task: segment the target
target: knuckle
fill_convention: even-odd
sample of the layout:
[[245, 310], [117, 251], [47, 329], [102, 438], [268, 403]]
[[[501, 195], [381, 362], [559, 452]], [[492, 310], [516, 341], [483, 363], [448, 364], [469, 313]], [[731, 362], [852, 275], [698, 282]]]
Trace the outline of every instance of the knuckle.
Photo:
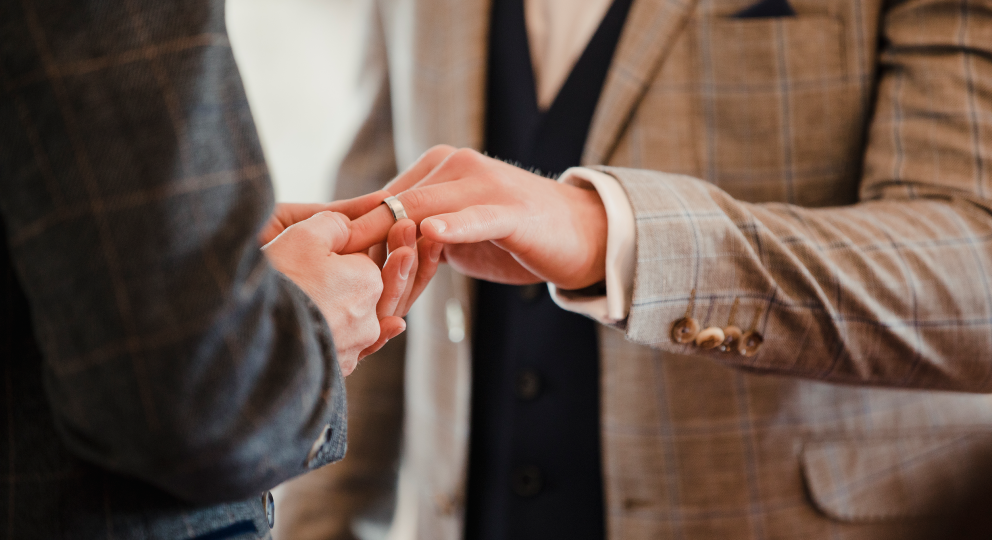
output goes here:
[[350, 219], [345, 215], [337, 212], [329, 211], [322, 211], [317, 214], [320, 220], [321, 227], [326, 227], [334, 233], [343, 234], [347, 233], [349, 229]]
[[457, 149], [450, 157], [448, 161], [452, 166], [461, 167], [470, 167], [476, 164], [482, 156], [474, 150], [467, 148]]
[[512, 189], [514, 184], [511, 178], [508, 174], [503, 174], [502, 171], [495, 171], [494, 174], [489, 174], [490, 178], [487, 179], [487, 184], [501, 192], [505, 192]]
[[295, 224], [286, 230], [286, 236], [288, 240], [294, 243], [302, 243], [308, 245], [316, 241], [319, 237], [319, 233], [313, 223], [308, 220]]
[[374, 261], [370, 258], [366, 256], [363, 256], [358, 270], [360, 274], [361, 278], [368, 287], [374, 290], [381, 290], [383, 282], [382, 278], [381, 271]]
[[347, 377], [354, 371], [358, 363], [357, 354], [349, 354], [345, 357], [339, 356], [339, 365], [343, 376]]
[[456, 148], [452, 146], [444, 144], [432, 146], [424, 155], [423, 158], [436, 162], [443, 160], [451, 154], [456, 151]]
[[380, 327], [377, 319], [373, 317], [364, 324], [361, 330], [361, 334], [363, 349], [376, 343], [378, 340], [380, 333]]
[[407, 191], [402, 194], [401, 199], [402, 204], [409, 210], [427, 208], [432, 201], [432, 197], [430, 194], [430, 190], [418, 189], [413, 189]]
[[370, 296], [374, 302], [378, 300], [381, 296], [384, 289], [384, 284], [382, 280], [374, 277], [370, 277], [369, 280], [368, 288]]
[[327, 219], [332, 220], [335, 225], [340, 227], [347, 228], [351, 220], [348, 216], [342, 213], [330, 210], [326, 210], [319, 213], [327, 218]]

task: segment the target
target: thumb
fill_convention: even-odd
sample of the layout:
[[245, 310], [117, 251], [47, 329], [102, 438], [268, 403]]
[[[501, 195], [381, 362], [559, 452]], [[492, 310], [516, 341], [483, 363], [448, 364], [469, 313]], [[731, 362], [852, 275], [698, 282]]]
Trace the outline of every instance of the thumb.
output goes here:
[[290, 226], [264, 246], [262, 249], [268, 252], [283, 251], [283, 248], [292, 250], [305, 249], [322, 249], [336, 253], [341, 251], [347, 244], [351, 234], [349, 218], [345, 215], [329, 211], [323, 211]]
[[325, 211], [314, 215], [306, 222], [313, 222], [312, 226], [316, 229], [315, 233], [320, 235], [320, 237], [326, 240], [326, 246], [327, 250], [334, 253], [338, 253], [342, 251], [348, 243], [351, 235], [350, 220], [345, 214], [329, 211]]
[[325, 210], [334, 210], [328, 204], [318, 203], [279, 203], [259, 234], [259, 240], [261, 245], [266, 245], [292, 225], [296, 223], [307, 219], [316, 213]]

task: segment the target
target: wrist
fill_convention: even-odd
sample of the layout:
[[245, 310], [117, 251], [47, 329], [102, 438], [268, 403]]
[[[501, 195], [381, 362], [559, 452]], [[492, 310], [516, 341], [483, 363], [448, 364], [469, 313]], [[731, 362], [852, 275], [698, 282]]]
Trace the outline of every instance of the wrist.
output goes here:
[[574, 274], [566, 275], [560, 281], [552, 280], [552, 284], [564, 290], [574, 290], [585, 289], [603, 283], [605, 279], [607, 244], [608, 218], [605, 206], [598, 192], [590, 187], [562, 184], [558, 184], [566, 194], [569, 210], [572, 217], [570, 225], [575, 235], [573, 249], [573, 255], [566, 264], [577, 270]]

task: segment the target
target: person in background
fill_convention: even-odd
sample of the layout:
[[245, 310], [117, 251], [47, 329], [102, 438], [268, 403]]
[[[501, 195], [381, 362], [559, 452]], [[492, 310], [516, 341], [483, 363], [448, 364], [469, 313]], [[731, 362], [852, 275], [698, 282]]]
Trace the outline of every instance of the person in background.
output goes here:
[[[391, 525], [393, 538], [515, 540], [554, 538], [586, 539], [953, 538], [966, 525], [983, 538], [992, 534], [982, 506], [992, 473], [992, 399], [992, 323], [992, 6], [986, 0], [586, 0], [375, 0], [365, 72], [370, 108], [336, 181], [340, 198], [386, 189], [429, 240], [444, 243], [444, 267], [411, 314], [404, 361], [380, 358], [354, 382], [352, 417], [357, 453], [341, 465], [300, 479], [299, 498], [286, 491], [288, 539], [366, 537]], [[353, 222], [348, 252], [379, 242], [395, 219], [382, 206]]]
[[0, 448], [0, 538], [21, 540], [133, 538], [162, 539], [267, 538], [276, 516], [269, 488], [288, 478], [343, 458], [347, 434], [344, 377], [364, 357], [404, 330], [403, 315], [416, 281], [430, 278], [432, 265], [418, 263], [413, 223], [408, 220], [394, 229], [389, 260], [381, 269], [366, 255], [338, 255], [350, 238], [349, 219], [332, 204], [312, 207], [307, 218], [289, 227], [262, 228], [273, 208], [273, 190], [226, 34], [223, 0], [21, 1], [0, 3]]

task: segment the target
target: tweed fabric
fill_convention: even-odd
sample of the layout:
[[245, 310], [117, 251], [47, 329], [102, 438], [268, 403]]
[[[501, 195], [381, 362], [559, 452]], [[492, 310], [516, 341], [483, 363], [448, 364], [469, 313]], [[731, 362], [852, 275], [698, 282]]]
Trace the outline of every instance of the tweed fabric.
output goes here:
[[[343, 456], [346, 436], [344, 390], [327, 323], [303, 292], [269, 266], [257, 247], [256, 234], [273, 208], [271, 185], [226, 34], [222, 1], [125, 2], [20, 0], [0, 3], [0, 214], [5, 225], [0, 260], [3, 382], [0, 428], [0, 538], [268, 538], [261, 494], [281, 481]], [[307, 453], [328, 424], [332, 435], [308, 465]]]
[[[942, 538], [989, 535], [987, 513], [992, 397], [964, 392], [992, 392], [988, 270], [992, 265], [988, 188], [992, 161], [992, 4], [984, 0], [794, 0], [795, 17], [734, 19], [753, 2], [746, 0], [635, 0], [591, 127], [582, 163], [615, 175], [630, 196], [637, 224], [636, 275], [632, 310], [621, 330], [601, 327], [602, 430], [608, 535], [612, 539]], [[373, 190], [435, 143], [482, 148], [488, 2], [459, 0], [380, 0], [366, 64], [368, 87], [377, 98], [338, 179], [339, 193], [350, 195]], [[449, 341], [444, 328], [454, 304], [472, 316], [467, 281], [446, 269], [429, 288], [410, 316], [405, 367], [405, 409], [379, 409], [375, 422], [404, 415], [404, 441], [393, 532], [421, 538], [459, 539], [462, 531], [467, 433], [469, 346]], [[727, 325], [735, 298], [740, 300], [734, 323], [765, 334], [760, 354], [748, 359], [674, 345], [668, 336], [673, 322], [685, 315], [695, 290], [694, 316], [704, 325]], [[354, 506], [332, 518], [338, 522], [365, 523], [373, 514]], [[392, 468], [399, 457], [393, 448], [364, 458]], [[364, 369], [385, 370], [398, 365], [379, 362]], [[348, 459], [333, 474], [348, 474]]]

